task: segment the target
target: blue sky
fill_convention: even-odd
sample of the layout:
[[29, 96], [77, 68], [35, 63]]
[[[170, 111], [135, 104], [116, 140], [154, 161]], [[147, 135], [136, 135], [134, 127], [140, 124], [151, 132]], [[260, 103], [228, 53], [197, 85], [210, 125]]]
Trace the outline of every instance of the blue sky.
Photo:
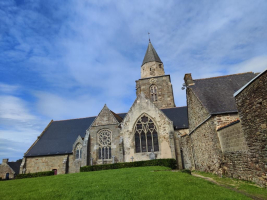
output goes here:
[[150, 1], [109, 1], [33, 0], [1, 0], [0, 5], [0, 163], [4, 157], [14, 161], [23, 157], [23, 155], [50, 121], [51, 119], [56, 120], [94, 116], [98, 114], [105, 103], [114, 113], [127, 112], [135, 99], [135, 80], [140, 79], [140, 68], [148, 43], [148, 32], [150, 32], [151, 41], [164, 64], [166, 74], [170, 74], [174, 91], [176, 106], [186, 106], [185, 91], [181, 89], [184, 73], [191, 73], [194, 79], [251, 71], [260, 72], [267, 68], [267, 0], [226, 0], [158, 1], [154, 0]]

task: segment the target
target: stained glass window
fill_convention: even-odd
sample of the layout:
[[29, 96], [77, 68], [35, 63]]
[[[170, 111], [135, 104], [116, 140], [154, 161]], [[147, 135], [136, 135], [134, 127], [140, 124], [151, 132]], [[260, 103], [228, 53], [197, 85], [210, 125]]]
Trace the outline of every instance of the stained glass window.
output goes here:
[[80, 143], [76, 146], [75, 155], [75, 159], [81, 159], [82, 155], [82, 146]]
[[107, 129], [105, 129], [98, 132], [99, 153], [98, 154], [99, 159], [111, 159], [111, 142], [112, 138], [111, 131]]
[[144, 152], [159, 151], [158, 139], [157, 128], [155, 124], [151, 118], [148, 115], [144, 114], [140, 116], [135, 125], [134, 131], [135, 133], [135, 153]]

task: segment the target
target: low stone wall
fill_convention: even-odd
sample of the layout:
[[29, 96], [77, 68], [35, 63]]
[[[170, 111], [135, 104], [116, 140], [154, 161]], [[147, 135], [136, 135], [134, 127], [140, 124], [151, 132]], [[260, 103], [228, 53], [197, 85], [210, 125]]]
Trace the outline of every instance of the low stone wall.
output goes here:
[[263, 173], [261, 167], [257, 161], [257, 155], [255, 154], [251, 154], [247, 151], [237, 151], [233, 152], [227, 152], [223, 153], [222, 170], [223, 175], [225, 175], [229, 177], [251, 181], [257, 183], [257, 184], [262, 186], [266, 186], [266, 183], [267, 177], [265, 173]]

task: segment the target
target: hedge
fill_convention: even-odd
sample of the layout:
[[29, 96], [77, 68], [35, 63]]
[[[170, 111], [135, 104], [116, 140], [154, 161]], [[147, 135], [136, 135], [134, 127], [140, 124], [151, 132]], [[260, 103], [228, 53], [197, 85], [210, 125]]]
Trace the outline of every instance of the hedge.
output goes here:
[[49, 176], [54, 175], [54, 171], [45, 171], [43, 172], [31, 173], [23, 174], [19, 174], [15, 177], [16, 179], [31, 178], [36, 177]]
[[126, 168], [136, 167], [151, 166], [163, 166], [168, 167], [172, 169], [176, 169], [177, 167], [176, 160], [174, 159], [154, 159], [156, 160], [141, 161], [133, 162], [121, 163], [107, 164], [101, 165], [85, 166], [80, 168], [80, 172], [98, 171], [103, 170], [115, 169]]

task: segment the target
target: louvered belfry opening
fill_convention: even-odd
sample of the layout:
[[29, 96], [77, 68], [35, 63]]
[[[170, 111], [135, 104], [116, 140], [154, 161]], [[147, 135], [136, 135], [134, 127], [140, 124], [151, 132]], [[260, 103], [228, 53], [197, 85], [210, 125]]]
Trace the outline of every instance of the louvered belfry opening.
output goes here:
[[152, 119], [146, 114], [142, 114], [137, 121], [135, 127], [134, 126], [135, 136], [135, 152], [137, 153], [144, 152], [159, 151], [158, 138], [158, 134], [157, 127]]
[[156, 85], [152, 85], [150, 88], [150, 94], [152, 102], [158, 101], [157, 100], [157, 86]]

